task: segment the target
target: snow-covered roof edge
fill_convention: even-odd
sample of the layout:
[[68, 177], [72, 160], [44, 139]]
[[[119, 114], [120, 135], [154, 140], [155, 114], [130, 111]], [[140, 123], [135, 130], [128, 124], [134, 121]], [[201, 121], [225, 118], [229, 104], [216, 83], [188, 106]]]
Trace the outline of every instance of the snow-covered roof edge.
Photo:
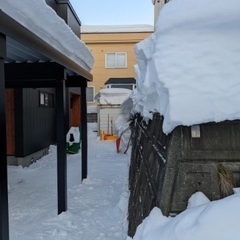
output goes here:
[[90, 51], [84, 42], [74, 34], [70, 27], [66, 24], [64, 20], [60, 18], [52, 8], [48, 6], [44, 0], [23, 0], [19, 1], [15, 0], [0, 1], [0, 10], [5, 13], [24, 27], [48, 43], [54, 48], [70, 58], [72, 60], [85, 69], [85, 70], [90, 71], [92, 68], [94, 60], [92, 55]]
[[154, 27], [152, 25], [138, 24], [136, 25], [85, 25], [81, 26], [81, 32], [84, 33], [122, 33], [139, 32], [152, 32], [154, 31]]

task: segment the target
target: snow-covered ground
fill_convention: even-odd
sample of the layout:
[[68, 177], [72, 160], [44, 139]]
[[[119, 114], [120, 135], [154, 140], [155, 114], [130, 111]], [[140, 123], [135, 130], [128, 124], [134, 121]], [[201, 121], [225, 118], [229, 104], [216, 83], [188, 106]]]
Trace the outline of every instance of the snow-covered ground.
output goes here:
[[[96, 138], [96, 133], [91, 130], [91, 124], [89, 128], [89, 177], [81, 183], [79, 154], [73, 155], [68, 155], [68, 211], [57, 216], [56, 155], [56, 146], [51, 146], [49, 154], [27, 168], [9, 166], [9, 193], [10, 225], [10, 240], [17, 240], [127, 240], [131, 240], [127, 235], [127, 203], [129, 195], [128, 188], [128, 175], [130, 148], [126, 155], [116, 153], [115, 142], [107, 141], [101, 141]], [[149, 215], [138, 228], [133, 240], [240, 240], [238, 225], [240, 218], [240, 194], [239, 189], [235, 189], [235, 194], [221, 200], [211, 202], [200, 192], [195, 193], [189, 200], [188, 208], [176, 217], [169, 217], [163, 216], [160, 209], [155, 207]]]
[[128, 176], [129, 154], [117, 154], [115, 142], [109, 141], [101, 141], [96, 138], [96, 133], [91, 130], [92, 123], [89, 127], [89, 171], [88, 178], [81, 183], [80, 181], [81, 177], [80, 154], [72, 155], [68, 155], [68, 211], [57, 216], [57, 181], [56, 158], [56, 146], [51, 146], [49, 154], [27, 168], [13, 166], [9, 166], [9, 194], [10, 240], [63, 240], [122, 240], [127, 238], [127, 221], [126, 217], [128, 194]]
[[[240, 233], [238, 228], [238, 224], [240, 219], [240, 192], [220, 200], [210, 202], [204, 194], [200, 192], [198, 192], [191, 196], [188, 202], [188, 208], [180, 214], [175, 217], [169, 217], [163, 216], [161, 210], [155, 206], [148, 217], [144, 219], [143, 223], [139, 226], [133, 240], [206, 240], [240, 240]], [[132, 240], [129, 236], [126, 240]], [[238, 188], [235, 192], [239, 192]]]
[[[157, 29], [155, 34], [137, 46], [138, 67], [136, 67], [138, 75], [138, 86], [134, 100], [135, 110], [140, 111], [147, 118], [151, 118], [151, 111], [158, 111], [165, 117], [164, 130], [167, 134], [178, 125], [189, 125], [212, 121], [222, 121], [228, 119], [239, 119], [240, 85], [239, 77], [240, 73], [240, 33], [239, 29], [240, 17], [240, 0], [204, 0], [200, 1], [192, 0], [173, 0], [164, 7], [159, 19]], [[87, 179], [81, 183], [79, 154], [68, 156], [68, 211], [57, 216], [56, 155], [56, 148], [51, 146], [49, 154], [28, 168], [16, 167], [9, 167], [9, 182], [10, 234], [11, 240], [125, 240], [127, 236], [127, 223], [126, 214], [128, 195], [128, 180], [129, 155], [116, 154], [116, 147], [114, 142], [100, 142], [95, 135], [92, 131], [89, 137], [89, 174]], [[138, 228], [133, 240], [240, 240], [240, 233], [238, 228], [240, 217], [240, 192], [228, 197], [211, 203], [202, 193], [195, 193], [190, 199], [186, 210], [174, 218], [163, 216], [160, 209], [154, 208], [151, 213]], [[12, 12], [10, 1], [6, 4], [2, 4], [11, 16]], [[16, 6], [21, 9], [22, 2]], [[24, 0], [25, 4], [32, 1]], [[18, 14], [25, 21], [25, 17]], [[34, 29], [39, 25], [34, 25]]]

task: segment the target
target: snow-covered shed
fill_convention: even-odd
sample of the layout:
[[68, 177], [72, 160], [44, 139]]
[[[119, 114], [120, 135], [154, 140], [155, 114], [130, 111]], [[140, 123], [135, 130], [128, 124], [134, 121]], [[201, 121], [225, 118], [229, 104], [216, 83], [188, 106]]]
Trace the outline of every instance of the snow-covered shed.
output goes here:
[[111, 135], [116, 135], [117, 133], [115, 126], [115, 121], [118, 116], [122, 113], [121, 105], [131, 96], [132, 92], [132, 90], [120, 88], [108, 88], [104, 89], [101, 89], [98, 94], [97, 97], [99, 103], [98, 106], [98, 131], [100, 135], [101, 131]]

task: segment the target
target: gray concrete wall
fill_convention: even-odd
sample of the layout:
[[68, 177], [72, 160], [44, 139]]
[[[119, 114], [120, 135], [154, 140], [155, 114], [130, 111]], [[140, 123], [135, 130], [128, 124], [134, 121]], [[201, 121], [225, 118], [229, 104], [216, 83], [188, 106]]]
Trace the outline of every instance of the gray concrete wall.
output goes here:
[[33, 153], [24, 157], [22, 157], [8, 156], [7, 159], [8, 165], [14, 165], [18, 166], [20, 165], [24, 167], [27, 167], [38, 160], [44, 156], [48, 154], [48, 152], [49, 148], [46, 148], [39, 151]]
[[197, 191], [201, 191], [211, 200], [221, 199], [222, 195], [219, 187], [218, 168], [221, 163], [225, 168], [233, 177], [235, 186], [240, 186], [240, 121], [229, 121], [218, 123], [201, 124], [199, 127], [200, 131], [200, 137], [192, 137], [191, 131], [191, 127], [177, 127], [170, 135], [166, 136], [162, 131], [162, 119], [161, 115], [155, 114], [153, 120], [146, 124], [140, 118], [136, 121], [132, 141], [133, 142], [129, 181], [130, 194], [129, 205], [129, 235], [132, 236], [135, 232], [136, 228], [149, 213], [154, 206], [160, 207], [164, 215], [174, 215], [184, 210], [187, 206], [187, 202], [190, 196]]

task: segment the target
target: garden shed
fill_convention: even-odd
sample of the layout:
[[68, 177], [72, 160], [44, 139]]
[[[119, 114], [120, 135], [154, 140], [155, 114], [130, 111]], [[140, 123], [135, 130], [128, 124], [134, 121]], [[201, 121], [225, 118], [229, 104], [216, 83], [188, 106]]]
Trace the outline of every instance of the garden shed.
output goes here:
[[99, 102], [98, 107], [98, 131], [100, 135], [102, 131], [103, 132], [104, 132], [111, 135], [117, 135], [117, 132], [115, 128], [115, 121], [116, 119], [122, 112], [121, 106], [123, 102], [124, 102], [129, 98], [132, 93], [132, 90], [120, 88], [108, 88], [104, 89], [101, 89], [97, 97]]

